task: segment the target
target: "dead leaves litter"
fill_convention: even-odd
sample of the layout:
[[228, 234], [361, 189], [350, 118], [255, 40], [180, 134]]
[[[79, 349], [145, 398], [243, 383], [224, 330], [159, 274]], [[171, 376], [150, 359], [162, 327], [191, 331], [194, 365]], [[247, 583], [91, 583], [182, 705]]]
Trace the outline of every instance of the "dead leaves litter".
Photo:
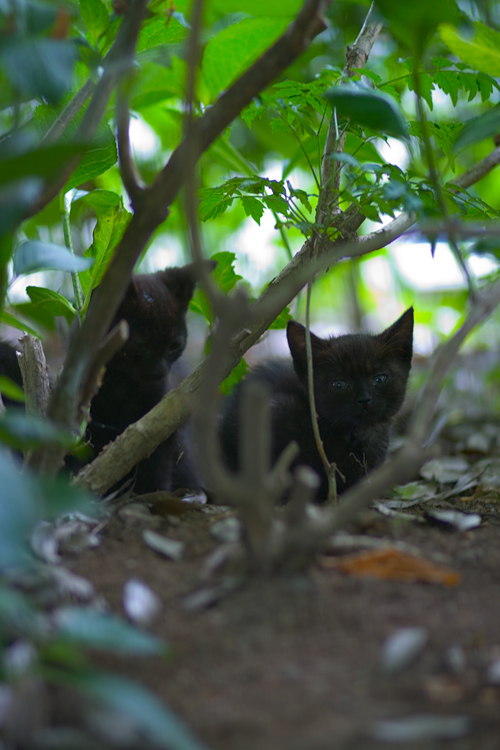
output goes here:
[[367, 576], [380, 579], [407, 582], [419, 582], [434, 583], [451, 587], [458, 585], [461, 581], [461, 575], [453, 569], [404, 552], [392, 547], [385, 549], [375, 550], [334, 558], [323, 556], [320, 560], [320, 566], [325, 569], [334, 568], [346, 574], [357, 576]]

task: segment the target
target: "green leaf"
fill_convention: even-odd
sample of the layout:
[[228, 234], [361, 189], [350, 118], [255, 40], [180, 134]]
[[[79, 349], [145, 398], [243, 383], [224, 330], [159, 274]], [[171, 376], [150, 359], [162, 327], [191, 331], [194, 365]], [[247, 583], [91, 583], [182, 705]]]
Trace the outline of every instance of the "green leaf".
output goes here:
[[107, 124], [99, 133], [97, 138], [93, 142], [91, 147], [87, 150], [69, 179], [65, 187], [66, 192], [73, 188], [78, 186], [99, 176], [112, 167], [116, 163], [118, 156], [116, 144], [113, 133]]
[[114, 710], [121, 713], [130, 721], [134, 722], [142, 735], [156, 746], [168, 750], [209, 750], [206, 746], [197, 739], [183, 722], [161, 703], [157, 697], [138, 684], [121, 676], [115, 677], [110, 675], [94, 673], [75, 677], [71, 680], [74, 685], [88, 695], [97, 700], [99, 704], [108, 706]]
[[14, 34], [9, 38], [4, 35], [0, 49], [0, 60], [3, 70], [13, 87], [24, 95], [30, 97], [38, 98], [42, 96], [50, 102], [57, 102], [72, 86], [73, 67], [77, 57], [77, 48], [73, 41], [32, 38], [20, 40]]
[[98, 38], [105, 30], [109, 23], [109, 13], [104, 3], [100, 0], [80, 0], [79, 6], [82, 20], [96, 43]]
[[340, 85], [328, 91], [325, 95], [343, 116], [348, 117], [362, 126], [377, 130], [399, 138], [406, 138], [408, 134], [408, 127], [401, 111], [393, 98], [380, 92], [371, 90], [364, 86], [353, 84]]
[[303, 5], [302, 0], [212, 0], [210, 7], [216, 8], [219, 13], [247, 13], [253, 16], [278, 17], [283, 17], [297, 14]]
[[166, 654], [166, 645], [162, 640], [139, 629], [117, 616], [99, 611], [90, 607], [65, 606], [59, 609], [52, 615], [57, 629], [57, 634], [61, 637], [88, 647], [107, 649], [124, 653], [141, 655]]
[[[0, 571], [7, 568], [32, 564], [33, 559], [29, 551], [27, 541], [30, 531], [37, 519], [36, 506], [36, 499], [32, 484], [27, 474], [22, 474], [18, 465], [6, 451], [0, 449], [0, 485], [2, 489], [2, 501], [0, 505]], [[2, 611], [5, 601], [0, 595], [0, 619], [2, 619]]]
[[400, 0], [377, 0], [377, 5], [388, 20], [390, 24], [391, 31], [414, 53], [415, 57], [419, 58], [432, 35], [440, 24], [447, 23], [454, 23], [458, 18], [458, 11], [454, 0], [419, 0], [413, 3], [405, 3]]
[[25, 402], [25, 395], [23, 390], [18, 384], [14, 382], [9, 378], [5, 376], [0, 376], [0, 393], [4, 396], [15, 401], [21, 402]]
[[197, 289], [190, 302], [189, 308], [190, 310], [203, 316], [209, 325], [212, 326], [213, 320], [211, 307], [205, 292], [201, 289]]
[[11, 183], [21, 178], [29, 176], [41, 176], [51, 179], [67, 161], [83, 151], [84, 147], [80, 145], [57, 145], [59, 146], [41, 147], [22, 154], [4, 158], [0, 160], [0, 184]]
[[143, 25], [140, 32], [137, 47], [137, 53], [144, 51], [157, 46], [178, 43], [183, 41], [187, 35], [187, 29], [182, 26], [177, 19], [171, 18], [167, 21], [163, 18], [153, 20], [149, 23]]
[[75, 272], [84, 270], [88, 268], [92, 265], [92, 259], [84, 258], [74, 255], [65, 247], [51, 243], [47, 243], [36, 240], [29, 240], [20, 244], [14, 252], [13, 259], [14, 271], [15, 275], [28, 274], [42, 270], [57, 270]]
[[257, 18], [247, 18], [240, 22], [225, 28], [209, 41], [204, 51], [202, 72], [204, 80], [210, 95], [210, 101], [214, 101], [220, 93], [226, 89], [247, 68], [283, 33], [287, 25], [287, 20], [283, 19]]
[[[0, 632], [4, 638], [17, 638], [22, 637], [34, 639], [46, 638], [49, 627], [46, 617], [32, 606], [25, 595], [15, 589], [2, 586], [0, 590]], [[27, 555], [22, 560], [21, 565], [32, 562]], [[6, 568], [0, 558], [0, 568]], [[19, 544], [21, 550], [25, 544]]]
[[500, 76], [500, 33], [479, 22], [473, 24], [476, 30], [476, 34], [473, 40], [466, 39], [458, 33], [455, 27], [445, 23], [439, 27], [439, 31], [442, 39], [449, 49], [463, 61], [479, 71], [494, 76]]
[[210, 219], [214, 219], [223, 214], [232, 204], [233, 199], [227, 197], [225, 190], [218, 188], [204, 188], [199, 191], [200, 198], [199, 209], [199, 213], [201, 221], [206, 221]]
[[282, 329], [286, 328], [288, 321], [292, 319], [292, 315], [290, 313], [290, 308], [286, 307], [278, 316], [269, 327], [269, 329]]
[[39, 338], [39, 334], [32, 328], [23, 321], [18, 320], [15, 316], [3, 310], [0, 313], [0, 322], [15, 328], [24, 332], [27, 332], [36, 337]]
[[93, 235], [93, 245], [85, 252], [83, 257], [87, 259], [93, 259], [92, 269], [79, 274], [80, 283], [87, 303], [91, 292], [100, 282], [112, 256], [114, 250], [131, 218], [131, 214], [125, 210], [121, 196], [110, 191], [100, 190], [94, 190], [81, 199], [83, 203], [93, 209], [97, 217], [97, 221]]
[[225, 251], [214, 254], [210, 258], [218, 263], [213, 273], [213, 277], [214, 281], [224, 293], [226, 293], [231, 290], [242, 277], [235, 272], [234, 269], [233, 264], [236, 259], [235, 253]]
[[463, 149], [468, 146], [482, 141], [488, 138], [493, 138], [500, 130], [500, 108], [498, 106], [484, 114], [465, 123], [454, 144], [453, 149], [456, 152]]
[[247, 216], [251, 216], [256, 222], [260, 227], [260, 221], [263, 215], [265, 210], [264, 206], [260, 200], [254, 197], [243, 196], [241, 199], [242, 206]]
[[26, 291], [29, 297], [34, 304], [43, 308], [53, 317], [60, 316], [64, 316], [70, 324], [76, 314], [76, 310], [72, 304], [64, 297], [60, 294], [50, 289], [46, 288], [31, 286], [27, 286]]
[[237, 366], [233, 369], [228, 377], [222, 382], [220, 386], [220, 390], [223, 395], [228, 395], [232, 390], [237, 383], [239, 383], [244, 376], [249, 370], [249, 368], [245, 360], [241, 359]]
[[48, 420], [40, 417], [29, 416], [17, 409], [11, 409], [0, 416], [0, 440], [18, 450], [38, 447], [49, 442], [68, 448], [75, 440], [73, 435], [57, 427]]

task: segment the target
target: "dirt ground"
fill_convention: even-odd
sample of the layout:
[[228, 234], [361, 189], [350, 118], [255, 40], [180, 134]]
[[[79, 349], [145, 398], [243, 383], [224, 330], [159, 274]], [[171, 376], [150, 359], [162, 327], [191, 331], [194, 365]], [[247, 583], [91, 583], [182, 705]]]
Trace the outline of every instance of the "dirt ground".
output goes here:
[[[210, 534], [210, 527], [219, 516], [191, 510], [179, 521], [162, 519], [155, 531], [185, 542], [185, 555], [176, 563], [149, 549], [142, 539], [142, 527], [114, 518], [103, 532], [102, 545], [65, 562], [73, 571], [90, 579], [115, 612], [123, 614], [122, 597], [124, 583], [132, 577], [143, 581], [162, 599], [162, 614], [149, 629], [166, 640], [173, 651], [170, 659], [100, 656], [98, 665], [135, 678], [153, 690], [188, 723], [209, 748], [220, 750], [328, 750], [339, 748], [362, 750], [381, 747], [483, 749], [500, 748], [500, 687], [488, 680], [487, 667], [500, 656], [500, 517], [490, 501], [481, 526], [466, 532], [374, 515], [363, 535], [408, 542], [417, 547], [424, 558], [448, 565], [460, 574], [463, 580], [455, 587], [348, 576], [333, 568], [314, 567], [306, 576], [254, 580], [210, 607], [195, 611], [186, 610], [186, 597], [203, 586], [199, 576], [208, 553], [220, 543]], [[428, 642], [408, 666], [391, 675], [382, 666], [382, 649], [385, 639], [400, 628], [422, 626], [428, 633]], [[381, 721], [426, 715], [423, 731], [403, 742], [377, 739]], [[429, 717], [457, 717], [458, 723], [432, 730]], [[444, 505], [464, 509], [464, 501], [455, 499]]]

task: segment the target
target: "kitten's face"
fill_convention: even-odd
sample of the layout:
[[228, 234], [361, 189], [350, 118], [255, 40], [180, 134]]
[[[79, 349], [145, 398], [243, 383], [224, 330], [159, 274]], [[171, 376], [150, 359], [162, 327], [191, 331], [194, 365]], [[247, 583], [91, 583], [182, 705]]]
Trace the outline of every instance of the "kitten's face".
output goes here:
[[196, 269], [192, 265], [182, 268], [173, 268], [152, 274], [134, 276], [115, 318], [113, 326], [124, 318], [130, 326], [129, 339], [107, 367], [115, 372], [125, 373], [139, 382], [156, 382], [165, 379], [172, 365], [182, 353], [186, 345], [187, 333], [185, 318], [188, 306], [194, 290], [197, 274]]
[[[411, 365], [413, 322], [413, 310], [409, 309], [395, 324], [378, 336], [364, 334], [348, 335], [325, 340], [312, 335], [312, 341], [315, 395], [318, 416], [337, 426], [354, 428], [389, 422], [400, 408], [404, 399], [407, 381]], [[296, 371], [302, 382], [307, 385], [305, 350], [305, 333], [303, 327], [291, 322], [289, 326], [288, 337]]]

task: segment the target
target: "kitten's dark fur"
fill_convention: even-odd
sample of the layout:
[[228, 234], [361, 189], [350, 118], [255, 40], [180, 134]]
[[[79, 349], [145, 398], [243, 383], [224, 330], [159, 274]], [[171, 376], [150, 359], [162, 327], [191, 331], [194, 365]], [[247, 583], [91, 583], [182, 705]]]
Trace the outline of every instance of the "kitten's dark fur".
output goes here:
[[[328, 459], [334, 461], [343, 476], [337, 475], [338, 492], [342, 492], [383, 462], [388, 448], [390, 424], [403, 402], [412, 359], [413, 308], [410, 308], [390, 327], [378, 335], [361, 334], [347, 335], [323, 339], [311, 334], [314, 376], [314, 390], [320, 432]], [[293, 361], [271, 360], [256, 368], [245, 380], [254, 379], [267, 384], [271, 394], [272, 430], [272, 459], [273, 463], [288, 444], [295, 439], [301, 450], [293, 465], [305, 464], [314, 468], [322, 480], [316, 500], [325, 501], [328, 493], [327, 478], [314, 440], [308, 399], [305, 328], [297, 322], [289, 321], [286, 332]], [[227, 466], [235, 472], [238, 467], [238, 440], [239, 406], [244, 380], [226, 400], [223, 408], [220, 432], [223, 454]]]
[[[108, 364], [101, 388], [92, 401], [90, 412], [91, 418], [88, 430], [91, 444], [96, 455], [110, 441], [154, 407], [169, 390], [168, 376], [171, 367], [184, 351], [187, 339], [186, 314], [199, 275], [194, 264], [179, 268], [171, 268], [148, 275], [134, 275], [112, 325], [116, 325], [122, 319], [126, 319], [130, 327], [129, 339]], [[134, 487], [135, 492], [144, 493], [159, 490], [170, 490], [173, 486], [198, 486], [197, 478], [186, 456], [187, 445], [181, 445], [179, 433], [175, 433], [157, 448], [151, 456], [138, 464]], [[215, 263], [207, 261], [208, 268], [213, 269]], [[185, 457], [179, 462], [182, 452]]]

